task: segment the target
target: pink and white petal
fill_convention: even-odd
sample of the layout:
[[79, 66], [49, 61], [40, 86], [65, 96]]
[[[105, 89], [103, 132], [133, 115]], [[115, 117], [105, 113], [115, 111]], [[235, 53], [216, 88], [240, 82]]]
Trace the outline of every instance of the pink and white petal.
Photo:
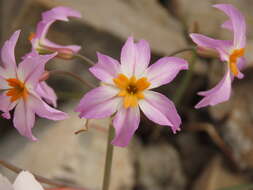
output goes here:
[[18, 101], [12, 102], [10, 101], [10, 97], [6, 96], [4, 92], [0, 94], [0, 109], [3, 113], [2, 114], [3, 117], [7, 119], [10, 119], [10, 114], [9, 112], [16, 106], [17, 102]]
[[56, 51], [60, 51], [61, 49], [68, 50], [68, 49], [72, 51], [74, 54], [78, 53], [81, 48], [81, 46], [75, 45], [60, 45], [53, 42], [45, 38], [46, 39], [41, 40], [42, 45], [46, 47], [48, 47], [52, 49], [55, 49]]
[[10, 88], [7, 81], [6, 82], [6, 78], [4, 78], [1, 74], [0, 76], [0, 90], [10, 89], [8, 88]]
[[197, 109], [207, 106], [213, 106], [220, 103], [227, 101], [230, 97], [231, 91], [231, 86], [232, 80], [231, 75], [229, 70], [228, 70], [221, 81], [213, 88], [207, 91], [200, 92], [197, 94], [205, 97], [194, 107]]
[[136, 42], [136, 58], [135, 63], [134, 74], [138, 79], [140, 75], [141, 76], [142, 73], [144, 73], [148, 66], [150, 61], [151, 53], [150, 47], [148, 42], [144, 40], [140, 40], [137, 44]]
[[229, 30], [233, 31], [233, 26], [231, 20], [228, 20], [222, 24], [221, 27]]
[[26, 137], [33, 141], [34, 141], [38, 140], [33, 136], [32, 131], [33, 126], [34, 128], [35, 118], [35, 114], [28, 104], [28, 102], [23, 100], [21, 100], [19, 101], [15, 109], [14, 114], [14, 118], [13, 120], [14, 126], [18, 131], [21, 135]]
[[244, 69], [245, 69], [246, 65], [246, 61], [245, 57], [240, 57], [238, 60], [237, 64], [238, 68], [240, 71]]
[[155, 88], [168, 83], [172, 81], [181, 70], [187, 70], [188, 68], [188, 62], [185, 60], [180, 58], [174, 57], [165, 57], [163, 58], [162, 58], [157, 61], [148, 68], [146, 72], [146, 76], [151, 84], [149, 87], [149, 89]]
[[98, 61], [99, 62], [88, 70], [97, 78], [102, 81], [106, 83], [113, 84], [113, 78], [116, 78], [120, 71], [120, 65], [118, 61], [108, 56], [104, 55], [100, 53], [97, 53]]
[[115, 113], [119, 104], [122, 100], [121, 101], [122, 98], [117, 97], [118, 91], [119, 93], [118, 89], [108, 86], [100, 86], [100, 87], [93, 89], [84, 95], [79, 104], [76, 108], [75, 111], [80, 113], [79, 117], [84, 118], [89, 118], [87, 119], [94, 118], [105, 118], [110, 116], [114, 113]]
[[38, 94], [40, 96], [47, 102], [55, 107], [57, 107], [57, 97], [54, 90], [45, 82], [39, 82], [37, 86], [36, 91]]
[[222, 61], [228, 60], [229, 52], [229, 51], [232, 47], [233, 44], [232, 41], [226, 40], [218, 40], [208, 37], [204, 35], [195, 33], [191, 33], [190, 36], [194, 43], [196, 43], [198, 46], [203, 47], [214, 49], [218, 51], [220, 55]]
[[170, 100], [165, 96], [159, 93], [152, 91], [146, 91], [144, 95], [145, 97], [144, 99], [139, 101], [139, 105], [141, 109], [148, 119], [160, 125], [166, 126], [170, 126], [174, 134], [178, 131], [180, 131], [181, 119], [179, 115], [173, 102]]
[[236, 49], [243, 48], [245, 47], [246, 39], [246, 26], [245, 19], [241, 12], [231, 4], [217, 4], [212, 7], [214, 7], [224, 12], [230, 19], [232, 24], [234, 35], [234, 46]]
[[42, 15], [42, 19], [47, 21], [48, 20], [56, 20], [67, 21], [69, 20], [68, 17], [74, 17], [79, 18], [81, 17], [81, 13], [71, 8], [62, 6], [57, 6], [59, 7], [56, 7], [48, 11], [43, 12]]
[[61, 7], [56, 7], [50, 10], [43, 13], [42, 14], [42, 21], [39, 22], [36, 29], [36, 36], [35, 38], [39, 39], [43, 39], [45, 38], [49, 28], [51, 25], [53, 23], [58, 20], [64, 21], [68, 21], [69, 20], [68, 17], [73, 17], [80, 18], [81, 16], [81, 14], [79, 12], [72, 9], [68, 7], [64, 7], [60, 6]]
[[[49, 28], [54, 21], [55, 20], [51, 20], [45, 21], [43, 20], [41, 21], [37, 24], [35, 36], [33, 40], [32, 41], [33, 46], [37, 46], [36, 45], [37, 41], [45, 38], [48, 32]], [[35, 48], [37, 47], [33, 47]]]
[[1, 50], [1, 57], [3, 65], [3, 66], [6, 70], [7, 73], [6, 74], [10, 75], [14, 75], [15, 71], [16, 73], [16, 68], [15, 51], [15, 47], [20, 34], [21, 30], [17, 30], [17, 31], [13, 33], [13, 34], [10, 38], [10, 39], [5, 42]]
[[33, 51], [32, 56], [29, 56], [25, 58], [18, 66], [18, 72], [17, 70], [18, 78], [21, 80], [25, 81], [25, 82], [34, 86], [36, 86], [39, 81], [39, 79], [43, 73], [45, 69], [45, 64], [51, 59], [57, 55], [57, 53], [52, 54], [48, 55], [39, 55], [38, 53], [34, 52]]
[[126, 109], [122, 106], [118, 111], [115, 116], [113, 120], [113, 125], [115, 129], [115, 136], [112, 142], [113, 145], [121, 147], [124, 147], [128, 145], [131, 139], [138, 127], [140, 122], [140, 111], [138, 106], [133, 108], [130, 108]]
[[6, 178], [0, 174], [0, 189], [3, 190], [14, 190], [13, 186], [12, 185], [7, 178]]
[[13, 184], [14, 190], [44, 190], [44, 188], [38, 183], [33, 175], [27, 171], [23, 171], [21, 172], [20, 172]]
[[122, 73], [128, 76], [129, 77], [133, 76], [136, 62], [136, 52], [137, 54], [136, 45], [134, 43], [133, 37], [129, 37], [125, 44], [124, 45], [121, 51], [121, 59], [120, 57], [121, 63], [121, 67]]
[[47, 104], [37, 95], [34, 92], [30, 95], [29, 100], [30, 108], [40, 117], [45, 118], [51, 120], [57, 121], [60, 120], [64, 120], [68, 118], [68, 114], [67, 114], [63, 112], [58, 110], [51, 107]]

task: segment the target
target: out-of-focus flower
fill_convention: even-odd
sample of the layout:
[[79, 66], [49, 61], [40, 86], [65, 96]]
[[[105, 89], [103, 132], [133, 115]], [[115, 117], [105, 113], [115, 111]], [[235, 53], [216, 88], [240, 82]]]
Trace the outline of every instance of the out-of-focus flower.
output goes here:
[[75, 17], [79, 18], [82, 16], [79, 12], [67, 7], [56, 7], [52, 9], [43, 13], [42, 14], [42, 20], [38, 23], [36, 31], [36, 33], [32, 33], [29, 38], [32, 44], [33, 48], [34, 49], [40, 54], [48, 54], [56, 52], [58, 52], [58, 53], [57, 57], [65, 59], [71, 59], [75, 53], [76, 54], [79, 51], [81, 47], [76, 45], [67, 45], [65, 46], [54, 43], [48, 40], [46, 37], [49, 27], [56, 21], [58, 20], [63, 21], [68, 21], [68, 17]]
[[37, 87], [40, 78], [44, 72], [46, 62], [54, 57], [57, 53], [49, 55], [40, 55], [35, 52], [34, 51], [33, 56], [28, 56], [17, 66], [15, 58], [14, 51], [20, 32], [21, 31], [16, 31], [8, 41], [6, 41], [1, 51], [2, 64], [0, 67], [0, 109], [3, 113], [2, 116], [9, 120], [11, 116], [9, 112], [15, 108], [13, 119], [14, 127], [18, 130], [20, 134], [27, 137], [32, 140], [36, 140], [31, 131], [34, 125], [35, 121], [35, 114], [42, 117], [52, 120], [61, 120], [66, 118], [67, 114], [63, 112], [56, 110], [49, 106], [42, 100], [40, 95], [37, 91]]
[[210, 38], [200, 34], [190, 34], [190, 36], [195, 43], [200, 47], [216, 50], [219, 54], [221, 61], [226, 62], [226, 71], [224, 76], [222, 80], [213, 88], [207, 91], [197, 93], [204, 97], [194, 108], [199, 108], [204, 107], [210, 105], [215, 105], [222, 102], [226, 101], [230, 98], [231, 90], [231, 85], [234, 78], [243, 79], [243, 74], [239, 71], [245, 66], [244, 52], [246, 40], [246, 28], [245, 19], [243, 15], [233, 6], [229, 4], [215, 4], [214, 7], [224, 12], [230, 19], [221, 26], [232, 31], [234, 35], [233, 41], [227, 40], [218, 40]]
[[116, 113], [113, 120], [113, 125], [116, 132], [115, 137], [112, 143], [117, 146], [126, 147], [139, 125], [140, 119], [140, 109], [149, 119], [158, 124], [171, 127], [173, 132], [175, 133], [180, 130], [181, 119], [177, 112], [174, 104], [166, 96], [150, 90], [172, 81], [180, 70], [184, 70], [188, 69], [188, 64], [184, 59], [173, 57], [165, 57], [160, 59], [148, 68], [151, 53], [149, 45], [144, 39], [135, 44], [132, 37], [130, 37], [122, 48], [121, 55], [121, 64], [116, 60], [108, 56], [98, 53], [98, 63], [89, 69], [93, 75], [102, 81], [102, 85], [85, 94], [75, 111], [80, 112], [80, 117], [89, 119], [94, 118], [103, 118], [111, 116]]
[[13, 184], [13, 186], [8, 180], [8, 179], [0, 175], [0, 189], [3, 190], [44, 190], [42, 186], [38, 183], [32, 174], [27, 171], [24, 171], [20, 172]]

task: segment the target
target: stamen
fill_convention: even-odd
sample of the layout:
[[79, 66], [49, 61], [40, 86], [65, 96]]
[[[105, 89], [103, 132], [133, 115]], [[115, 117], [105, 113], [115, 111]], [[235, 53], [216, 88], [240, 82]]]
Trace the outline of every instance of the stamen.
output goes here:
[[146, 77], [143, 77], [137, 80], [135, 76], [133, 76], [130, 78], [129, 78], [123, 74], [119, 74], [118, 77], [113, 79], [114, 82], [116, 86], [120, 89], [121, 89], [118, 95], [119, 96], [124, 98], [123, 103], [123, 104], [126, 109], [130, 107], [136, 107], [138, 104], [138, 100], [143, 99], [144, 97], [143, 91], [149, 87], [150, 85], [150, 83], [148, 82]]
[[36, 36], [36, 34], [32, 32], [32, 34], [31, 32], [28, 38], [29, 41], [32, 41]]
[[237, 59], [243, 56], [244, 56], [244, 48], [240, 48], [242, 49], [237, 49], [233, 51], [229, 58], [229, 64], [231, 72], [235, 75], [233, 76], [237, 76], [239, 74], [239, 70], [237, 66]]
[[28, 92], [26, 88], [24, 83], [19, 80], [15, 78], [11, 78], [6, 80], [11, 88], [8, 90], [7, 91], [6, 95], [11, 97], [11, 102], [13, 102], [21, 98], [26, 99], [28, 95]]

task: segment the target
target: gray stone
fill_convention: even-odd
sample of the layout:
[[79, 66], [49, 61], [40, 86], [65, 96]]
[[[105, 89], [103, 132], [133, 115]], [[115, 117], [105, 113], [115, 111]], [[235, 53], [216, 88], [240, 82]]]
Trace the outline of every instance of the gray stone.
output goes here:
[[[88, 131], [75, 136], [74, 132], [84, 127], [84, 120], [78, 118], [77, 113], [70, 112], [70, 118], [67, 120], [55, 123], [42, 121], [39, 121], [35, 128], [34, 132], [40, 141], [34, 142], [30, 142], [26, 139], [18, 135], [17, 132], [11, 134], [4, 139], [1, 139], [0, 147], [1, 153], [1, 158], [37, 174], [53, 179], [75, 184], [81, 185], [90, 189], [101, 189], [101, 186], [103, 178], [106, 144], [107, 137], [106, 130], [109, 123], [109, 119], [92, 121]], [[109, 189], [116, 190], [123, 189], [128, 190], [132, 189], [134, 182], [134, 170], [130, 153], [129, 148], [115, 148], [113, 163], [111, 183], [111, 188]], [[67, 110], [73, 109], [74, 104], [68, 106]], [[10, 173], [3, 170], [4, 174], [10, 175]], [[97, 131], [96, 127], [102, 129]]]
[[136, 176], [136, 184], [142, 188], [149, 190], [183, 190], [186, 184], [186, 179], [182, 170], [181, 161], [180, 163], [180, 158], [177, 151], [170, 145], [166, 144], [154, 144], [156, 145], [144, 146], [137, 146], [133, 147], [134, 153], [136, 160], [136, 169], [137, 167]]

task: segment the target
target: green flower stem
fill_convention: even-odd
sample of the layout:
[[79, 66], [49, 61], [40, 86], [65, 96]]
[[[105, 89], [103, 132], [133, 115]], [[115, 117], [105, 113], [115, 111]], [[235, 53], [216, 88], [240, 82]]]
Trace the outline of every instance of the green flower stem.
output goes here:
[[85, 61], [85, 63], [86, 63], [91, 66], [94, 66], [95, 64], [96, 63], [87, 57], [83, 55], [79, 54], [75, 54], [75, 57], [79, 58]]
[[104, 176], [103, 182], [103, 186], [102, 190], [109, 190], [110, 180], [111, 175], [111, 171], [113, 155], [113, 151], [114, 147], [111, 143], [112, 140], [114, 135], [114, 130], [112, 124], [110, 124], [109, 129], [107, 141], [106, 159], [105, 163]]
[[180, 102], [190, 82], [192, 77], [195, 64], [197, 56], [195, 51], [193, 51], [193, 54], [190, 61], [189, 65], [189, 69], [183, 78], [181, 83], [178, 89], [174, 95], [173, 98], [172, 98], [176, 106], [177, 105], [180, 103]]

